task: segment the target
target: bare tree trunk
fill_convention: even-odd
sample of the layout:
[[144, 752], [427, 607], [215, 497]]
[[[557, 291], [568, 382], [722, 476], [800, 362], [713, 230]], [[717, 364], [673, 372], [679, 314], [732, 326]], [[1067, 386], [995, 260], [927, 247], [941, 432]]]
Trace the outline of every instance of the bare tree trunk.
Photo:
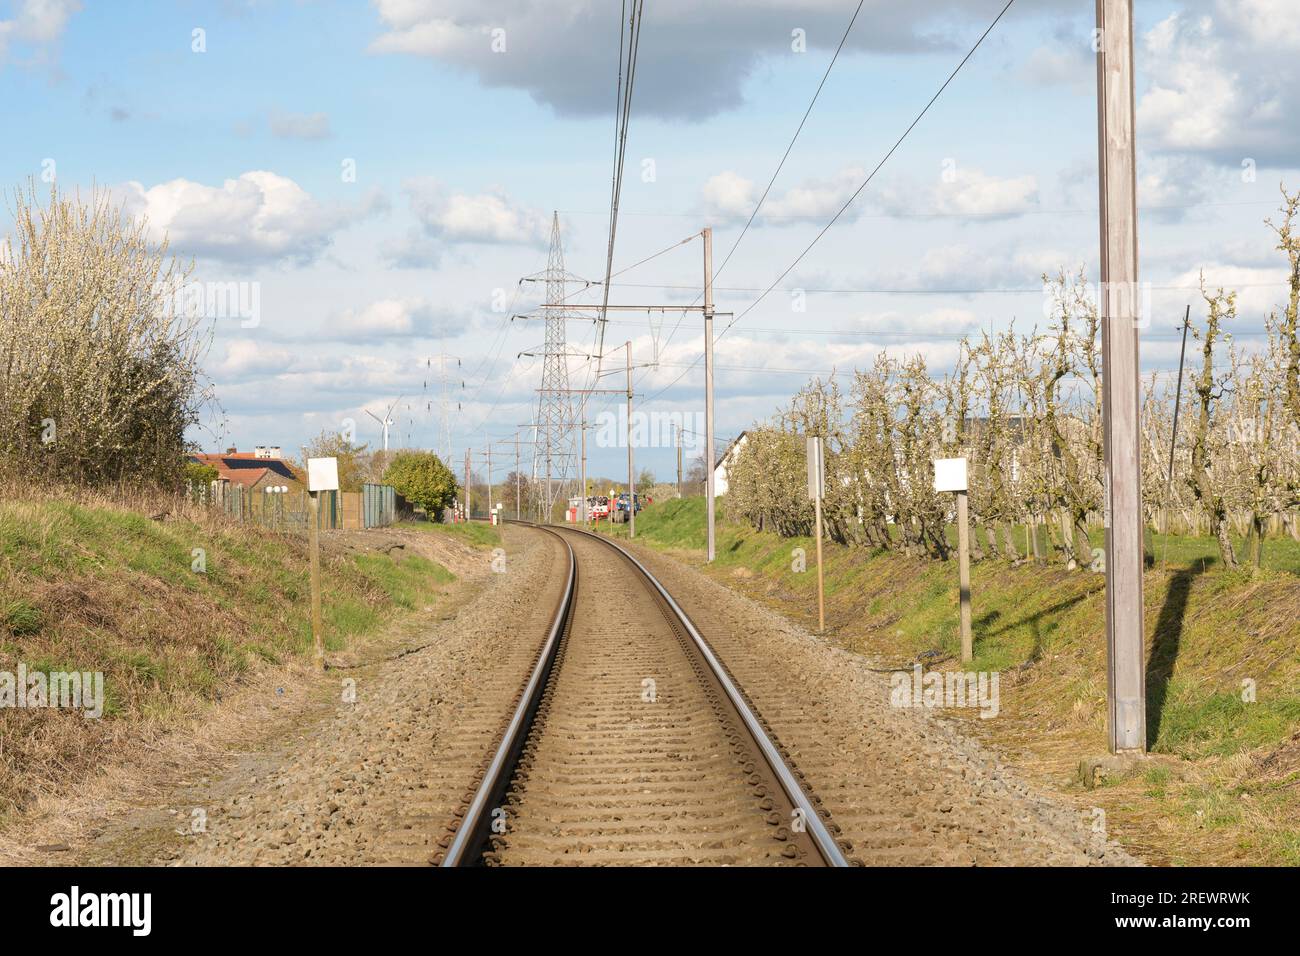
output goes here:
[[1062, 551], [1068, 569], [1072, 570], [1078, 567], [1078, 561], [1074, 546], [1073, 521], [1067, 508], [1063, 507], [1060, 510], [1060, 526], [1062, 541]]
[[1020, 555], [1015, 545], [1011, 526], [1009, 522], [1003, 521], [1001, 524], [1003, 534], [1004, 552], [1007, 558], [1014, 562], [1020, 560]]

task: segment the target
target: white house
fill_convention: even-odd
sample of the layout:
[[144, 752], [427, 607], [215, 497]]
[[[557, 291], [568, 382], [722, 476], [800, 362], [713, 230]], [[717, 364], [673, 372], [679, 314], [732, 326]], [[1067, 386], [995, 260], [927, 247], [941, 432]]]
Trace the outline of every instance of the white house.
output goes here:
[[747, 442], [747, 432], [742, 431], [727, 447], [716, 463], [714, 469], [714, 488], [716, 496], [726, 495], [728, 488], [728, 470], [734, 463], [741, 450]]

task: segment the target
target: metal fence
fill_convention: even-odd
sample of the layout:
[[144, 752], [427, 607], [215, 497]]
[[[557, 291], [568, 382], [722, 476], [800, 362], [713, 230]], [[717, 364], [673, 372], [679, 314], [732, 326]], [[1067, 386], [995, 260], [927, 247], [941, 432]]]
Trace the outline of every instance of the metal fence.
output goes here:
[[397, 497], [393, 486], [365, 483], [362, 489], [362, 519], [364, 528], [382, 527], [394, 524], [397, 520], [398, 508]]
[[[190, 494], [192, 500], [221, 512], [236, 521], [254, 523], [274, 530], [306, 531], [310, 517], [309, 493], [301, 488], [281, 493], [256, 490], [222, 481], [214, 481], [210, 485], [192, 487]], [[390, 527], [413, 514], [412, 506], [391, 486], [377, 483], [365, 483], [360, 492], [327, 491], [319, 493], [318, 528], [328, 530]]]
[[[257, 524], [274, 530], [295, 531], [307, 531], [310, 518], [310, 507], [308, 491], [301, 489], [280, 493], [270, 493], [218, 481], [207, 487], [195, 488], [193, 495], [195, 499], [237, 521]], [[356, 525], [344, 521], [344, 493], [336, 491], [319, 492], [318, 528], [329, 530], [340, 529]], [[394, 493], [392, 487], [376, 485], [381, 499], [386, 488], [391, 501]], [[390, 508], [388, 514], [396, 514], [396, 508]], [[365, 524], [366, 528], [380, 525]], [[392, 524], [394, 519], [390, 519], [385, 524]]]

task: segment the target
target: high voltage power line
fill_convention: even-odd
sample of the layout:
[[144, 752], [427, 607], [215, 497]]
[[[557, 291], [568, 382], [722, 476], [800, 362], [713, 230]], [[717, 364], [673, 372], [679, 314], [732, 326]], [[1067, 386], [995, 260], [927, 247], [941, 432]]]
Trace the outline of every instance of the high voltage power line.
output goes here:
[[[722, 339], [732, 327], [765, 299], [803, 259], [856, 200], [873, 178], [898, 149], [982, 44], [1013, 4], [1015, 0], [1007, 0], [1007, 2], [921, 110], [853, 193], [810, 242], [761, 294], [741, 312], [732, 317], [717, 338]], [[689, 367], [672, 382], [646, 400], [652, 401], [666, 392], [690, 371]], [[698, 358], [691, 368], [699, 364]]]
[[[784, 166], [809, 117], [844, 46], [860, 12], [863, 4], [860, 0], [820, 81], [789, 143], [743, 228], [731, 246], [712, 278], [716, 278], [725, 268], [743, 239], [768, 196], [772, 187]], [[684, 312], [673, 327], [664, 343], [664, 349], [670, 344], [685, 317]], [[691, 303], [699, 302], [700, 294]]]

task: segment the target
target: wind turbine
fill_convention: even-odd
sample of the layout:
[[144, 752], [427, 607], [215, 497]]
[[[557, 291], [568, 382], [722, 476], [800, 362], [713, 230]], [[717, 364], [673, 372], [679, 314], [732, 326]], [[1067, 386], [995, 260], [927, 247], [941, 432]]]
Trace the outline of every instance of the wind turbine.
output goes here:
[[386, 410], [385, 415], [382, 419], [365, 408], [366, 413], [382, 426], [382, 433], [383, 451], [387, 453], [389, 444], [389, 429], [391, 425], [395, 423], [392, 417], [392, 413], [394, 409], [400, 402], [404, 396], [399, 396]]

